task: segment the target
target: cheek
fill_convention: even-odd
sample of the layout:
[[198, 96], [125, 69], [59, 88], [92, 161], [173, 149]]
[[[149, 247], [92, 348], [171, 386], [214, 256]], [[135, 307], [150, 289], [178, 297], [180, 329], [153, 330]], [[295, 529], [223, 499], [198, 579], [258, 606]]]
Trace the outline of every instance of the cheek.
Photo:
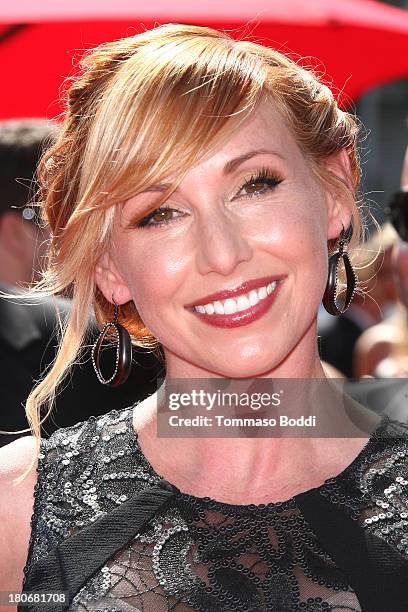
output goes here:
[[[284, 262], [295, 264], [299, 266], [311, 266], [313, 262], [319, 263], [319, 267], [327, 268], [327, 235], [323, 204], [311, 203], [301, 199], [297, 202], [280, 202], [278, 207], [264, 207], [263, 211], [254, 219], [249, 233], [254, 242], [276, 256]], [[308, 273], [317, 271], [313, 266]]]
[[184, 278], [186, 265], [186, 255], [181, 246], [180, 241], [168, 241], [157, 233], [151, 238], [141, 240], [131, 239], [122, 248], [118, 262], [123, 277], [130, 290], [133, 300], [140, 315], [147, 325], [156, 311], [157, 304], [170, 303], [173, 295], [176, 293]]
[[314, 317], [322, 299], [327, 281], [328, 267], [328, 252], [324, 202], [303, 200], [299, 198], [294, 207], [290, 202], [263, 216], [253, 227], [253, 236], [258, 248], [266, 253], [268, 257], [270, 268], [273, 272], [289, 274], [293, 299], [289, 299], [285, 307], [285, 316], [293, 323], [304, 319], [309, 323], [312, 316]]

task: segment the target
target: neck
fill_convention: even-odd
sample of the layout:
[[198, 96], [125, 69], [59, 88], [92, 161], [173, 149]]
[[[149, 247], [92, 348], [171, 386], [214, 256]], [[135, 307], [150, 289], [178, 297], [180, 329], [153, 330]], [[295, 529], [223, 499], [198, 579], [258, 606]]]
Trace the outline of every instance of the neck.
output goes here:
[[[182, 492], [201, 497], [207, 496], [222, 502], [233, 504], [257, 504], [284, 501], [300, 493], [319, 486], [326, 480], [339, 474], [355, 459], [367, 442], [367, 434], [362, 431], [349, 437], [329, 438], [201, 438], [197, 437], [183, 438], [168, 438], [157, 436], [156, 397], [152, 395], [144, 404], [136, 407], [134, 414], [134, 424], [143, 453], [158, 474], [179, 488]], [[358, 406], [357, 410], [362, 409], [363, 419], [372, 418], [371, 430], [375, 428], [379, 417], [367, 417], [362, 407]], [[335, 404], [338, 409], [343, 407], [339, 404]]]
[[[328, 438], [318, 438], [312, 434], [307, 437], [263, 437], [258, 433], [249, 437], [231, 437], [200, 437], [196, 430], [188, 432], [182, 437], [162, 437], [157, 430], [157, 413], [168, 406], [160, 406], [164, 396], [161, 392], [173, 378], [187, 379], [194, 378], [223, 379], [222, 375], [200, 368], [168, 354], [166, 383], [159, 392], [137, 407], [135, 411], [135, 428], [139, 433], [139, 440], [143, 451], [158, 474], [174, 484], [181, 490], [194, 495], [211, 497], [229, 503], [265, 503], [269, 501], [282, 501], [300, 492], [319, 485], [326, 479], [337, 474], [353, 460], [366, 442], [367, 435], [357, 427], [350, 436], [334, 438], [334, 426], [339, 431], [350, 426], [350, 419], [345, 406], [343, 393], [333, 382], [329, 384], [317, 354], [316, 329], [312, 325], [312, 331], [295, 347], [284, 361], [268, 371], [251, 378], [269, 379], [272, 384], [278, 382], [283, 393], [282, 413], [304, 415], [319, 412], [329, 432]], [[259, 382], [253, 381], [254, 390]], [[234, 384], [241, 381], [235, 378]]]

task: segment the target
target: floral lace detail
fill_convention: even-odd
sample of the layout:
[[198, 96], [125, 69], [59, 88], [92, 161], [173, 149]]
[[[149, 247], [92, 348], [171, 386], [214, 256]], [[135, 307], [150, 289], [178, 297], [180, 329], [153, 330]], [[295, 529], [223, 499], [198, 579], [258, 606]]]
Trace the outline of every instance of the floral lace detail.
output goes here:
[[[135, 536], [129, 544], [115, 553], [83, 586], [75, 596], [69, 609], [73, 612], [157, 612], [174, 611], [233, 612], [346, 611], [361, 612], [361, 606], [343, 573], [320, 543], [300, 511], [295, 498], [279, 503], [237, 506], [192, 496], [179, 492]], [[107, 514], [134, 495], [159, 483], [160, 479], [141, 452], [132, 424], [133, 407], [120, 412], [113, 411], [103, 416], [54, 433], [49, 440], [42, 442], [38, 471], [31, 539], [25, 574], [25, 588], [29, 591], [31, 571], [39, 559], [68, 537]], [[407, 477], [408, 427], [391, 422], [384, 430], [374, 434], [358, 458], [339, 476], [329, 480], [319, 488], [320, 493], [345, 511], [366, 530], [381, 530], [381, 538], [408, 556], [407, 543], [403, 535], [407, 508]]]

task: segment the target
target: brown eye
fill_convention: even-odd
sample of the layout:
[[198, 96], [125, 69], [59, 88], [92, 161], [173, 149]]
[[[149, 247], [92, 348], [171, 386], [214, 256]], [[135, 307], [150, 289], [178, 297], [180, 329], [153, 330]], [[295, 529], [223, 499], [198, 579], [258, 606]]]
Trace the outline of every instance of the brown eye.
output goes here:
[[137, 227], [159, 227], [174, 222], [183, 215], [177, 214], [181, 212], [168, 206], [160, 208], [153, 211], [137, 223]]
[[155, 223], [158, 223], [170, 221], [172, 218], [172, 210], [170, 209], [163, 209], [165, 210], [160, 210], [154, 214], [151, 218]]
[[248, 194], [253, 194], [263, 190], [263, 189], [266, 185], [266, 181], [254, 181], [247, 183], [244, 187], [244, 188]]
[[264, 169], [248, 179], [241, 187], [237, 195], [237, 199], [244, 197], [259, 197], [264, 195], [273, 190], [281, 183], [283, 179], [271, 173]]

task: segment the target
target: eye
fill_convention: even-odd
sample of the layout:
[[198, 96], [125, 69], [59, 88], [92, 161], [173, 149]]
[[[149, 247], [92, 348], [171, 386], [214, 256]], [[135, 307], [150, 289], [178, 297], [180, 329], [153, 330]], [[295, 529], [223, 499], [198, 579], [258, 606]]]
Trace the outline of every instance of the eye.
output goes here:
[[173, 221], [178, 217], [175, 217], [173, 213], [184, 214], [177, 210], [167, 206], [164, 206], [156, 209], [147, 215], [136, 224], [137, 227], [148, 227], [163, 226]]
[[276, 188], [281, 183], [283, 179], [264, 168], [259, 172], [248, 179], [240, 188], [235, 199], [239, 199], [243, 197], [259, 197]]

